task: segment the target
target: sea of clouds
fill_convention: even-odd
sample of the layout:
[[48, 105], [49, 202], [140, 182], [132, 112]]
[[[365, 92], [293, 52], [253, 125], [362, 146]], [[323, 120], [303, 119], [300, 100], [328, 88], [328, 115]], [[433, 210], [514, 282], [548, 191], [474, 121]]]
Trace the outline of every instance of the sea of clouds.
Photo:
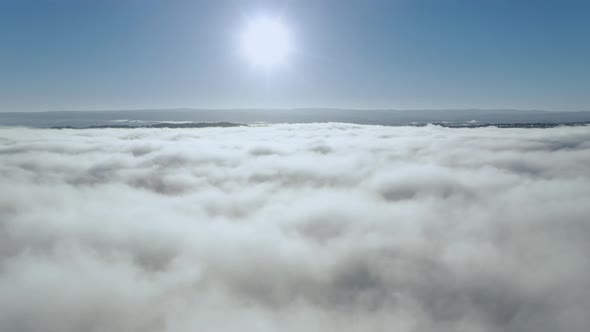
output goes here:
[[188, 129], [137, 129], [65, 130], [0, 128], [0, 331], [14, 332], [243, 331], [483, 331], [587, 332], [590, 321], [590, 127], [561, 127], [550, 129], [453, 129], [437, 127], [389, 127], [342, 124], [296, 124], [259, 127]]

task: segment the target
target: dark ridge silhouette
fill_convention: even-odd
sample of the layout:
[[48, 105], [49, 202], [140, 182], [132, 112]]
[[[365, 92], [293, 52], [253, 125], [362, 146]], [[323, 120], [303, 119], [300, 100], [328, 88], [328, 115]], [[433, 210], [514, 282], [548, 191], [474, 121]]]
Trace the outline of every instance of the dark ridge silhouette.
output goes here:
[[498, 123], [490, 124], [492, 123], [476, 124], [458, 124], [436, 123], [432, 124], [448, 128], [479, 128], [486, 127], [509, 128], [552, 128], [560, 126], [584, 126], [590, 124], [589, 120], [584, 122], [578, 122], [556, 123]]
[[241, 124], [226, 122], [217, 122], [215, 123], [160, 123], [149, 125], [142, 126], [120, 125], [99, 125], [83, 127], [65, 126], [52, 126], [51, 129], [104, 129], [108, 128], [123, 129], [148, 128], [195, 128], [218, 127], [231, 127], [246, 126]]
[[42, 128], [59, 127], [100, 127], [109, 128], [144, 127], [164, 124], [170, 128], [189, 128], [197, 123], [206, 123], [209, 127], [213, 123], [247, 124], [266, 123], [312, 123], [335, 122], [374, 125], [424, 125], [430, 123], [440, 123], [446, 125], [468, 126], [494, 124], [551, 124], [590, 123], [590, 111], [570, 112], [542, 111], [538, 110], [474, 109], [440, 110], [374, 110], [318, 109], [235, 109], [217, 110], [195, 109], [163, 109], [159, 110], [84, 111], [33, 112], [29, 113], [22, 112], [0, 113], [0, 126], [22, 126]]

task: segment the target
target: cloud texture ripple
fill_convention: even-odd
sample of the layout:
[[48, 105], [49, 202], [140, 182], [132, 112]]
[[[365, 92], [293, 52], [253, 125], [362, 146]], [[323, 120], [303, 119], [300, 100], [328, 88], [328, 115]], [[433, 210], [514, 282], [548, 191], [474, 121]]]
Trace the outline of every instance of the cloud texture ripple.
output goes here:
[[588, 331], [590, 302], [590, 127], [562, 127], [550, 129], [465, 129], [363, 126], [344, 124], [306, 124], [188, 130], [150, 129], [116, 130], [86, 130], [0, 129], [0, 331], [20, 332], [137, 331], [486, 331]]

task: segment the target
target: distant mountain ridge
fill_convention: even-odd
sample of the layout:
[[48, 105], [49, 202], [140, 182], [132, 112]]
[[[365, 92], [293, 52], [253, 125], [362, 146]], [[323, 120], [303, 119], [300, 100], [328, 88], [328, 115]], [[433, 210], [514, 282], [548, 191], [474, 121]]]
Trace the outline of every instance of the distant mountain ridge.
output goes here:
[[261, 122], [268, 123], [292, 123], [337, 122], [382, 125], [418, 125], [430, 123], [438, 123], [448, 125], [524, 124], [529, 123], [552, 124], [590, 123], [590, 111], [570, 112], [543, 111], [539, 110], [481, 109], [433, 110], [362, 110], [306, 108], [307, 109], [227, 109], [221, 110], [187, 109], [122, 110], [118, 111], [62, 111], [40, 112], [16, 112], [0, 113], [0, 126], [24, 126], [45, 128], [60, 126], [84, 127], [99, 126], [146, 126], [162, 123], [217, 123], [222, 122], [231, 123], [252, 124]]
[[150, 125], [139, 126], [123, 125], [119, 124], [97, 125], [90, 126], [86, 127], [62, 126], [54, 126], [50, 128], [53, 129], [115, 129], [150, 128], [197, 128], [220, 127], [233, 127], [246, 126], [242, 124], [226, 122], [201, 122], [195, 123], [191, 122], [173, 123], [164, 122]]

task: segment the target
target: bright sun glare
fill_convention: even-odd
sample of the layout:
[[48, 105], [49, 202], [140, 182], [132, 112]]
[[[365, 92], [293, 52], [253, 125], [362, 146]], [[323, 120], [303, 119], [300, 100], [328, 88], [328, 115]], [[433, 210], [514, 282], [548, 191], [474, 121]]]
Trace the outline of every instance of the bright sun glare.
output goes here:
[[259, 17], [259, 18], [249, 21], [241, 36], [241, 50], [245, 56], [253, 65], [267, 69], [285, 63], [291, 50], [291, 44], [289, 32], [280, 19], [271, 17]]

